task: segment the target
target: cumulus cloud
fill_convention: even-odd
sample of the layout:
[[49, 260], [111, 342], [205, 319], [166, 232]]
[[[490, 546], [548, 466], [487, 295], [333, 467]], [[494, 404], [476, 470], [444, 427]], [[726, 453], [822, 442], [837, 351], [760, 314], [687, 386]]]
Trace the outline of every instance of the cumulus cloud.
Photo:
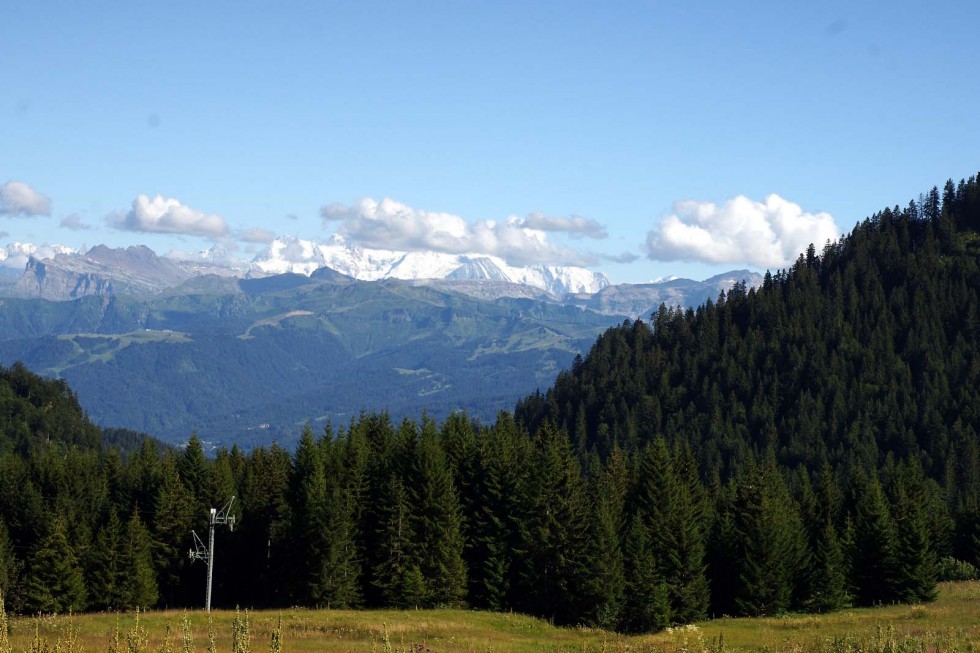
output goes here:
[[26, 183], [18, 181], [7, 181], [0, 189], [0, 215], [19, 215], [28, 216], [51, 215], [51, 201], [48, 197], [37, 191]]
[[830, 213], [807, 213], [800, 206], [772, 193], [761, 203], [740, 195], [722, 204], [689, 200], [674, 202], [672, 213], [664, 217], [656, 227], [648, 233], [646, 244], [649, 258], [657, 260], [693, 260], [714, 263], [746, 263], [769, 268], [788, 267], [811, 242], [820, 247], [828, 240], [836, 240], [841, 233]]
[[152, 198], [146, 195], [140, 195], [133, 201], [131, 210], [123, 214], [110, 215], [106, 220], [110, 225], [118, 229], [131, 231], [193, 235], [215, 238], [222, 237], [228, 234], [229, 230], [225, 221], [220, 215], [207, 213], [185, 206], [175, 199], [165, 198], [160, 195]]
[[60, 222], [60, 226], [72, 230], [86, 230], [91, 228], [91, 226], [83, 223], [80, 217], [76, 214], [71, 214], [64, 217]]
[[497, 256], [514, 265], [542, 264], [591, 265], [597, 263], [594, 255], [561, 247], [549, 241], [545, 229], [528, 227], [524, 218], [512, 217], [504, 221], [485, 220], [471, 223], [454, 214], [416, 209], [389, 198], [378, 201], [366, 197], [351, 205], [333, 204], [320, 209], [326, 227], [339, 222], [338, 232], [362, 247], [400, 251], [433, 251], [454, 254], [480, 254]]
[[566, 216], [548, 216], [539, 212], [535, 212], [528, 215], [522, 223], [525, 228], [551, 232], [565, 232], [575, 236], [583, 236], [595, 239], [605, 239], [608, 235], [604, 227], [597, 221], [576, 215]]
[[250, 243], [269, 243], [275, 239], [276, 235], [274, 232], [263, 228], [251, 228], [246, 230], [239, 235], [239, 240]]

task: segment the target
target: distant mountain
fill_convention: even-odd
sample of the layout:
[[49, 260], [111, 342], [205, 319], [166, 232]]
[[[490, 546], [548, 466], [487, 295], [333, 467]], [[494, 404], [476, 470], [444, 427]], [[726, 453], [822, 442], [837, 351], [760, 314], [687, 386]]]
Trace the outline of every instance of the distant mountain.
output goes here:
[[748, 288], [759, 287], [763, 280], [762, 275], [746, 270], [730, 271], [702, 281], [676, 278], [664, 281], [645, 284], [621, 284], [609, 286], [593, 294], [568, 297], [565, 302], [608, 315], [626, 315], [632, 318], [648, 318], [662, 304], [687, 307], [698, 306], [708, 300], [716, 300], [721, 292], [730, 290], [736, 283], [741, 282]]
[[[610, 285], [605, 276], [582, 268], [554, 266], [511, 267], [496, 257], [453, 255], [428, 252], [401, 252], [362, 249], [335, 237], [321, 244], [289, 237], [278, 238], [251, 261], [236, 259], [218, 246], [190, 255], [159, 256], [145, 246], [114, 249], [101, 245], [84, 252], [61, 246], [43, 246], [15, 243], [0, 249], [0, 296], [70, 301], [85, 296], [129, 295], [139, 297], [234, 290], [233, 279], [248, 279], [289, 273], [310, 276], [320, 270], [362, 281], [399, 279], [485, 300], [504, 298], [531, 298], [588, 308], [602, 314], [638, 317], [651, 313], [663, 302], [673, 305], [693, 306], [715, 297], [741, 279], [751, 288], [761, 284], [761, 275], [744, 270], [730, 272], [704, 281], [673, 279], [654, 283]], [[23, 264], [18, 275], [11, 275], [17, 264]]]
[[686, 306], [714, 297], [739, 279], [756, 286], [760, 277], [742, 270], [701, 282], [677, 279], [655, 284], [610, 286], [604, 277], [584, 269], [540, 266], [516, 269], [493, 257], [389, 252], [351, 247], [336, 239], [326, 244], [280, 238], [252, 261], [238, 261], [217, 247], [193, 256], [159, 256], [145, 246], [115, 249], [100, 245], [82, 253], [65, 247], [7, 246], [2, 263], [25, 261], [23, 272], [0, 283], [0, 365], [22, 360], [32, 371], [69, 380], [85, 410], [101, 425], [137, 429], [176, 442], [196, 429], [212, 440], [243, 443], [296, 438], [304, 421], [345, 420], [360, 410], [390, 409], [396, 416], [416, 416], [423, 407], [437, 417], [459, 409], [486, 420], [513, 406], [518, 398], [548, 384], [608, 326], [652, 312], [662, 302]]
[[265, 273], [297, 272], [308, 274], [317, 268], [325, 266], [359, 280], [377, 280], [391, 278], [407, 280], [440, 279], [497, 281], [532, 286], [560, 296], [570, 293], [595, 293], [610, 284], [606, 276], [581, 268], [562, 266], [545, 266], [513, 267], [496, 257], [477, 255], [455, 255], [431, 252], [403, 252], [365, 249], [351, 245], [340, 236], [334, 236], [328, 241], [320, 244], [289, 237], [278, 238], [253, 260], [254, 266]]
[[[139, 247], [108, 252], [97, 248], [86, 258], [70, 258], [81, 279], [122, 288], [158, 288], [156, 294], [83, 294], [72, 301], [14, 298], [0, 299], [0, 365], [21, 361], [37, 373], [66, 379], [76, 390], [81, 404], [98, 424], [140, 430], [176, 442], [196, 429], [212, 441], [252, 443], [296, 438], [304, 422], [346, 421], [359, 411], [389, 409], [396, 416], [417, 416], [422, 408], [439, 417], [460, 409], [487, 421], [526, 394], [547, 385], [606, 329], [631, 315], [618, 307], [645, 306], [656, 299], [684, 299], [683, 287], [694, 293], [714, 292], [725, 280], [706, 282], [666, 282], [673, 295], [657, 284], [638, 288], [635, 300], [597, 300], [593, 309], [584, 295], [568, 296], [584, 305], [565, 304], [544, 290], [507, 281], [444, 279], [430, 282], [397, 280], [360, 281], [324, 266], [309, 275], [288, 273], [239, 279], [215, 274], [193, 276], [160, 291], [158, 277], [173, 283], [188, 275], [186, 267]], [[65, 289], [68, 266], [36, 261], [28, 268], [44, 290]], [[111, 281], [95, 263], [121, 262]], [[613, 298], [626, 294], [628, 286], [606, 288]]]
[[169, 256], [159, 256], [144, 246], [113, 249], [100, 245], [84, 252], [61, 246], [49, 247], [15, 243], [0, 250], [0, 268], [9, 276], [19, 270], [16, 280], [5, 279], [0, 285], [0, 293], [6, 296], [66, 300], [91, 295], [127, 295], [147, 296], [171, 289], [195, 277], [206, 275], [245, 278], [291, 273], [309, 275], [324, 266], [357, 280], [374, 281], [385, 279], [473, 281], [490, 281], [534, 287], [559, 297], [572, 293], [595, 293], [610, 284], [604, 275], [581, 268], [564, 266], [545, 266], [513, 267], [497, 257], [474, 255], [453, 255], [430, 252], [400, 252], [359, 248], [335, 236], [327, 242], [320, 244], [287, 236], [277, 239], [250, 261], [236, 259], [218, 246], [191, 255], [175, 253]]

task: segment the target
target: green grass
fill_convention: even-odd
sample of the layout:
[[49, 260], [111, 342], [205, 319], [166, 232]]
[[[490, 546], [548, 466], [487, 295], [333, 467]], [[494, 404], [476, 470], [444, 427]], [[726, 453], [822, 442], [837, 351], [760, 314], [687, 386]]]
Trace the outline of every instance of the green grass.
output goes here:
[[[877, 653], [973, 651], [980, 640], [980, 582], [942, 584], [938, 601], [928, 605], [855, 609], [824, 615], [795, 615], [754, 619], [717, 619], [656, 634], [630, 637], [587, 628], [557, 628], [544, 621], [521, 615], [455, 610], [395, 611], [288, 610], [282, 612], [284, 653], [366, 651], [427, 653], [448, 652], [548, 652], [571, 651], [612, 652], [717, 653], [727, 651]], [[11, 643], [13, 651], [28, 651], [37, 622], [40, 634], [49, 641], [49, 651], [70, 625], [77, 630], [81, 651], [106, 652], [118, 618], [124, 644], [126, 631], [134, 625], [134, 615], [95, 614], [70, 617], [17, 618], [11, 620]], [[163, 611], [140, 614], [140, 623], [149, 633], [148, 651], [160, 651], [163, 646], [168, 625], [171, 630], [172, 650], [181, 651], [180, 623], [184, 613]], [[271, 637], [281, 614], [275, 610], [250, 613], [251, 652], [269, 652]], [[231, 652], [233, 611], [213, 612], [218, 651]], [[196, 651], [207, 651], [207, 617], [202, 611], [189, 613]]]

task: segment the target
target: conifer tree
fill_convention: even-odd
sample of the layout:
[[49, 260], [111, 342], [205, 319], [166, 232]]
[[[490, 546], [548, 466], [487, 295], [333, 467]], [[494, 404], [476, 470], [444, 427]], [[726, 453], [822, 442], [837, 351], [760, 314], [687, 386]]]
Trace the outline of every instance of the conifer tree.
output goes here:
[[77, 555], [68, 540], [67, 527], [63, 518], [55, 515], [50, 521], [32, 553], [30, 570], [27, 581], [25, 603], [29, 612], [52, 613], [57, 612], [82, 611], [87, 605], [87, 596], [84, 577]]
[[933, 601], [936, 597], [936, 570], [937, 562], [929, 532], [926, 512], [927, 502], [925, 483], [921, 468], [916, 460], [912, 459], [901, 467], [894, 483], [892, 511], [895, 516], [895, 588], [897, 600], [908, 603]]
[[551, 618], [557, 623], [575, 623], [584, 611], [584, 579], [588, 562], [585, 557], [587, 529], [587, 508], [580, 468], [573, 454], [571, 444], [566, 434], [547, 421], [537, 432], [532, 484], [532, 513], [528, 527], [529, 561], [532, 566], [532, 576], [524, 578], [524, 587], [528, 594], [528, 608], [534, 613]]
[[158, 575], [158, 586], [163, 602], [169, 605], [178, 604], [189, 596], [190, 588], [181, 582], [188, 572], [189, 562], [186, 553], [191, 529], [207, 528], [206, 513], [193, 513], [198, 504], [180, 478], [176, 463], [172, 457], [166, 456], [163, 461], [161, 472], [161, 480], [154, 503], [153, 518], [153, 550], [154, 566]]
[[355, 536], [354, 506], [350, 491], [334, 480], [328, 489], [324, 507], [325, 513], [322, 520], [323, 546], [313, 597], [316, 604], [339, 609], [358, 607], [361, 603], [360, 588], [360, 566], [357, 556]]
[[734, 509], [734, 532], [736, 539], [737, 591], [734, 602], [739, 613], [751, 616], [779, 614], [789, 609], [795, 592], [798, 570], [804, 566], [803, 531], [798, 512], [778, 472], [771, 463], [763, 467], [754, 465], [738, 479]]
[[641, 453], [639, 471], [639, 486], [637, 490], [638, 509], [647, 526], [651, 543], [657, 553], [658, 572], [667, 585], [670, 602], [672, 619], [679, 623], [689, 623], [703, 618], [706, 614], [709, 598], [709, 589], [705, 573], [706, 568], [703, 525], [703, 510], [689, 485], [682, 481], [674, 467], [671, 454], [663, 438], [658, 438]]
[[400, 478], [390, 478], [385, 494], [379, 522], [380, 530], [376, 545], [378, 550], [374, 558], [378, 561], [371, 571], [371, 582], [378, 592], [383, 605], [398, 607], [414, 607], [424, 605], [428, 602], [428, 589], [426, 581], [419, 572], [414, 544], [415, 540], [408, 494]]
[[15, 611], [19, 602], [18, 589], [20, 585], [20, 577], [23, 564], [16, 556], [14, 547], [7, 528], [1, 515], [0, 517], [0, 598], [5, 598], [8, 609]]
[[672, 620], [667, 585], [658, 572], [658, 566], [647, 527], [640, 515], [634, 515], [626, 534], [624, 541], [625, 592], [620, 626], [624, 631], [636, 633], [662, 630], [671, 624]]
[[465, 597], [467, 584], [466, 569], [463, 559], [463, 539], [459, 502], [452, 475], [433, 422], [424, 417], [421, 436], [416, 446], [408, 486], [414, 509], [414, 532], [419, 553], [419, 570], [428, 582], [428, 606], [459, 606]]
[[896, 539], [893, 521], [877, 475], [867, 478], [859, 474], [852, 483], [855, 496], [855, 509], [851, 538], [851, 580], [855, 602], [859, 605], [872, 605], [891, 602], [898, 599], [896, 588]]
[[586, 608], [585, 622], [594, 626], [611, 630], [616, 628], [620, 622], [625, 590], [624, 563], [621, 542], [621, 525], [625, 498], [618, 492], [615, 471], [608, 469], [590, 481], [590, 494], [593, 498], [589, 522], [586, 558], [588, 562], [585, 575], [583, 604]]
[[122, 562], [122, 550], [124, 534], [117, 512], [113, 509], [109, 513], [108, 521], [99, 531], [92, 549], [88, 566], [91, 571], [88, 580], [88, 585], [91, 591], [91, 607], [102, 610], [121, 610], [128, 607], [124, 600], [122, 586], [126, 572]]
[[119, 607], [129, 610], [137, 608], [150, 608], [155, 606], [159, 597], [157, 581], [153, 565], [151, 537], [148, 530], [140, 518], [138, 511], [134, 510], [127, 523], [119, 557], [122, 574], [122, 579], [118, 585], [122, 601]]

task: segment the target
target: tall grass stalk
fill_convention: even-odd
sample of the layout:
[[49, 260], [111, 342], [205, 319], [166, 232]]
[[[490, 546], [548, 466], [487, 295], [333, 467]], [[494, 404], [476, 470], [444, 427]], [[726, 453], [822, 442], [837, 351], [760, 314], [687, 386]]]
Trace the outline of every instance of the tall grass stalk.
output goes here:
[[140, 611], [137, 607], [135, 615], [135, 622], [133, 626], [126, 634], [127, 653], [145, 653], [148, 645], [148, 635], [146, 629], [140, 626]]
[[165, 636], [164, 641], [159, 650], [159, 653], [176, 653], [174, 646], [174, 640], [172, 628], [168, 623], [165, 628]]
[[34, 628], [33, 637], [28, 650], [28, 653], [48, 653], [48, 645], [46, 639], [43, 639], [40, 634], [40, 614], [34, 620]]
[[272, 630], [270, 645], [270, 653], [282, 653], [282, 615], [280, 612], [278, 619], [277, 626]]
[[249, 621], [248, 610], [244, 610], [244, 619], [242, 617], [237, 606], [232, 626], [232, 653], [250, 653], [250, 644]]
[[108, 647], [107, 653], [122, 653], [122, 649], [120, 625], [118, 613], [116, 615], [115, 625]]
[[216, 640], [216, 632], [214, 627], [213, 618], [209, 612], [207, 621], [208, 635], [208, 640], [207, 653], [217, 653]]
[[0, 653], [11, 653], [12, 650], [10, 645], [8, 631], [8, 622], [6, 613], [3, 593], [0, 591]]
[[[181, 631], [182, 653], [195, 653], [195, 647], [193, 641], [193, 636], [190, 621], [187, 612], [184, 611], [181, 622]], [[209, 628], [210, 626], [210, 618], [209, 620]]]

